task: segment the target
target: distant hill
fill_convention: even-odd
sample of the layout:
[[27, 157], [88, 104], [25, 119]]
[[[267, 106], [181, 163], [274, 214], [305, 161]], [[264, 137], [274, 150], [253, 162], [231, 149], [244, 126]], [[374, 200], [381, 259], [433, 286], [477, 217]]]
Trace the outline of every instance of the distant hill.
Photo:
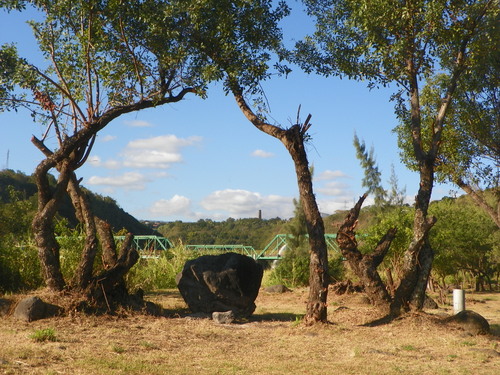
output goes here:
[[283, 220], [278, 218], [266, 220], [256, 218], [236, 219], [230, 218], [225, 221], [219, 222], [211, 220], [200, 220], [196, 222], [186, 222], [178, 221], [165, 223], [158, 227], [158, 231], [164, 236], [175, 243], [181, 242], [186, 245], [190, 244], [217, 245], [241, 245], [252, 246], [256, 249], [262, 249], [278, 234], [287, 233], [286, 226], [289, 220]]
[[[160, 234], [153, 229], [142, 223], [126, 212], [120, 207], [114, 199], [96, 194], [85, 188], [88, 193], [92, 208], [95, 214], [109, 223], [115, 232], [124, 228], [128, 231], [137, 235]], [[11, 196], [10, 190], [14, 190], [19, 198], [25, 200], [29, 200], [34, 199], [37, 193], [37, 187], [32, 176], [29, 176], [21, 172], [17, 172], [10, 170], [2, 170], [0, 173], [0, 204], [10, 202]], [[61, 216], [66, 218], [72, 227], [76, 226], [78, 223], [69, 197], [65, 197], [58, 212]], [[52, 175], [50, 181], [51, 186], [55, 186], [56, 180]]]

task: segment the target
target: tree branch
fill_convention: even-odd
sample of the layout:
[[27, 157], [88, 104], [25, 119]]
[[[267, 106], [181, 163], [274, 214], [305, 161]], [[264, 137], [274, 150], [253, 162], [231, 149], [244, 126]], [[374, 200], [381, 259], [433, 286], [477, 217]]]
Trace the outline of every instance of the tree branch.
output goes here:
[[286, 131], [274, 125], [269, 124], [263, 121], [255, 114], [247, 103], [243, 95], [243, 91], [241, 87], [235, 82], [231, 82], [228, 79], [228, 84], [230, 89], [234, 96], [238, 106], [247, 119], [257, 128], [263, 132], [281, 140], [286, 136]]

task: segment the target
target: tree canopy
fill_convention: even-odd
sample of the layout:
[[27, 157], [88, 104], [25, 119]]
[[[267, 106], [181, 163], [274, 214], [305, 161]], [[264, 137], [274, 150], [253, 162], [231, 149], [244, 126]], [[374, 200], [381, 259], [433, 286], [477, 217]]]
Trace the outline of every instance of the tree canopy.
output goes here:
[[[400, 123], [398, 130], [403, 157], [409, 166], [419, 172], [420, 180], [419, 189], [416, 197], [413, 236], [404, 257], [403, 275], [395, 295], [391, 311], [395, 314], [407, 305], [420, 310], [424, 301], [426, 285], [431, 269], [434, 253], [427, 235], [437, 220], [428, 214], [435, 176], [440, 167], [443, 150], [447, 145], [447, 132], [455, 129], [446, 121], [452, 110], [452, 104], [460, 94], [459, 84], [465, 80], [466, 72], [481, 70], [486, 60], [480, 58], [491, 45], [493, 37], [489, 26], [498, 19], [499, 6], [496, 0], [471, 1], [465, 0], [451, 2], [444, 0], [369, 0], [356, 1], [352, 0], [303, 0], [308, 12], [316, 21], [316, 30], [314, 34], [297, 43], [294, 58], [306, 71], [329, 75], [338, 75], [360, 80], [368, 80], [370, 88], [390, 85], [394, 90], [395, 111]], [[426, 100], [426, 91], [432, 81], [439, 76], [442, 84], [433, 86], [436, 94], [433, 101]]]
[[[82, 290], [92, 283], [95, 290], [99, 290], [95, 281], [104, 278], [92, 278], [92, 269], [98, 246], [97, 231], [102, 242], [111, 237], [104, 229], [107, 225], [93, 214], [85, 192], [80, 187], [75, 172], [88, 159], [97, 133], [121, 115], [182, 100], [189, 93], [205, 97], [208, 83], [223, 79], [227, 74], [236, 79], [250, 91], [258, 91], [260, 81], [268, 77], [269, 50], [279, 49], [281, 32], [277, 24], [289, 9], [282, 1], [274, 9], [272, 1], [210, 0], [192, 2], [180, 0], [174, 1], [146, 0], [142, 2], [122, 0], [97, 1], [41, 0], [1, 2], [2, 8], [20, 10], [33, 7], [41, 16], [41, 21], [30, 23], [40, 50], [46, 60], [40, 65], [19, 56], [13, 44], [0, 47], [0, 111], [25, 107], [36, 121], [46, 125], [46, 132], [41, 138], [33, 137], [32, 142], [45, 156], [36, 169], [34, 174], [38, 189], [38, 211], [33, 221], [33, 228], [47, 285], [54, 290], [61, 290], [66, 284], [60, 271], [59, 247], [53, 232], [53, 219], [64, 192], [69, 193], [78, 217], [85, 229], [86, 242], [74, 284]], [[118, 273], [128, 270], [134, 263], [133, 256], [124, 256], [125, 265], [116, 264], [120, 271], [112, 276], [116, 282]], [[55, 168], [59, 173], [54, 192], [49, 188], [48, 173]], [[56, 144], [50, 144], [49, 132], [55, 134]]]

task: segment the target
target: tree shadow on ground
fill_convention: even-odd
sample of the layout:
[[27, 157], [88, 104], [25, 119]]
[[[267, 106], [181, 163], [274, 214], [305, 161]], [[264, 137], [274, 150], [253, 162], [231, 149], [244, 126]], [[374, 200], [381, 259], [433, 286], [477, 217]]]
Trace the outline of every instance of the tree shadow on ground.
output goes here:
[[[171, 290], [162, 290], [149, 292], [145, 295], [145, 299], [162, 306], [162, 316], [169, 318], [201, 318], [199, 319], [207, 318], [211, 318], [211, 314], [197, 313], [192, 313], [187, 306], [183, 307], [176, 306], [172, 307], [167, 305], [169, 304], [164, 301], [170, 300], [170, 301], [174, 300], [180, 303], [184, 304], [184, 301], [178, 290], [173, 289]], [[260, 313], [255, 313], [249, 317], [243, 320], [246, 322], [269, 322], [273, 321], [286, 322], [291, 322], [302, 321], [304, 314], [291, 313], [285, 312], [258, 312]]]
[[[241, 319], [237, 319], [236, 322], [244, 323], [255, 322], [297, 322], [302, 320], [305, 314], [283, 313], [265, 313], [252, 315], [250, 317]], [[211, 314], [205, 313], [195, 313], [191, 312], [188, 308], [180, 308], [168, 309], [163, 308], [162, 316], [168, 318], [180, 318], [203, 319], [212, 319]]]
[[490, 334], [497, 337], [500, 337], [500, 324], [490, 324]]
[[389, 314], [378, 319], [366, 323], [361, 325], [361, 326], [366, 327], [375, 327], [389, 324], [393, 322], [393, 321], [398, 319], [401, 317], [396, 317], [392, 315]]

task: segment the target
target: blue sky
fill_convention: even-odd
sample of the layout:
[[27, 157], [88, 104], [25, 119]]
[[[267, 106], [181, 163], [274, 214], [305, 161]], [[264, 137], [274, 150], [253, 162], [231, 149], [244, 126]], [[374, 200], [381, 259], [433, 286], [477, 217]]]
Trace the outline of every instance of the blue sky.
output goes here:
[[[228, 218], [256, 217], [260, 209], [264, 218], [290, 218], [293, 214], [293, 199], [299, 195], [292, 160], [283, 145], [277, 140], [257, 130], [242, 115], [232, 97], [225, 96], [220, 85], [211, 86], [206, 100], [191, 96], [181, 102], [120, 117], [100, 132], [89, 161], [76, 174], [84, 179], [82, 184], [94, 192], [111, 197], [125, 210], [139, 219], [196, 221], [202, 219], [224, 220]], [[393, 165], [401, 187], [405, 187], [409, 203], [413, 202], [418, 186], [418, 174], [407, 170], [400, 161], [396, 136], [390, 131], [397, 123], [390, 98], [390, 89], [367, 90], [366, 83], [304, 74], [297, 67], [287, 78], [277, 77], [263, 84], [271, 109], [270, 120], [285, 127], [294, 123], [300, 104], [302, 120], [312, 113], [311, 141], [308, 146], [308, 160], [314, 167], [314, 189], [321, 212], [330, 214], [339, 209], [350, 208], [364, 190], [361, 185], [363, 174], [352, 145], [354, 133], [374, 150], [386, 189]], [[0, 169], [7, 168], [31, 174], [42, 158], [40, 152], [30, 142], [31, 134], [41, 136], [44, 129], [32, 121], [28, 113], [0, 113]], [[0, 11], [0, 43], [16, 42], [21, 53], [28, 58], [36, 57], [36, 50], [30, 28], [24, 23], [26, 16]], [[285, 39], [289, 43], [312, 31], [312, 25], [298, 9], [284, 25]], [[450, 194], [451, 186], [438, 184], [434, 189], [433, 200]]]

